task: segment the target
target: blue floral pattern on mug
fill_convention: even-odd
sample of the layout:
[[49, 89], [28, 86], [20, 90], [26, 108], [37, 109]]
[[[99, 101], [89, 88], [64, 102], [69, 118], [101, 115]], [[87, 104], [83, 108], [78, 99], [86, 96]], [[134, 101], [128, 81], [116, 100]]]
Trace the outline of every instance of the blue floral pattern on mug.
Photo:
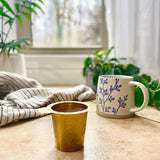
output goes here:
[[[105, 87], [108, 83], [108, 78], [100, 78], [100, 84], [101, 84], [98, 89], [97, 92], [98, 90], [97, 96], [97, 100], [99, 105], [102, 106], [102, 111], [105, 112], [112, 113], [116, 115], [118, 112], [120, 108], [125, 108], [126, 104], [126, 102], [128, 99], [128, 95], [122, 96], [124, 97], [119, 97], [118, 101], [114, 96], [113, 98], [112, 93], [115, 92], [120, 92], [120, 90], [122, 86], [121, 84], [117, 84], [119, 83], [119, 79], [116, 78], [115, 81], [114, 85], [109, 85], [111, 86], [107, 87], [109, 89], [105, 89]], [[108, 101], [111, 102], [115, 101], [113, 102], [118, 102], [118, 106], [117, 108], [109, 106], [106, 106], [106, 102]], [[98, 104], [97, 106], [97, 110], [99, 110]], [[99, 95], [102, 95], [100, 98]]]
[[129, 100], [128, 99], [128, 95], [126, 95], [125, 97], [124, 95], [123, 101], [121, 97], [120, 96], [118, 100], [117, 100], [119, 104], [117, 109], [116, 110], [113, 106], [112, 111], [115, 115], [116, 115], [119, 109], [121, 108], [125, 108], [126, 104], [125, 101]]

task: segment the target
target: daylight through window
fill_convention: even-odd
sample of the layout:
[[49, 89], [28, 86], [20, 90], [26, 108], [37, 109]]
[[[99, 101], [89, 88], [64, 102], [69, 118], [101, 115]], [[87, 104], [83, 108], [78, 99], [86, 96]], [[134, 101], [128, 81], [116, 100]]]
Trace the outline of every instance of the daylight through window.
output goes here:
[[33, 16], [32, 33], [32, 42], [33, 47], [38, 48], [61, 47], [94, 47], [101, 46], [101, 33], [102, 9], [102, 5], [100, 0], [44, 0], [45, 6], [42, 6], [44, 13], [37, 11], [39, 16]]

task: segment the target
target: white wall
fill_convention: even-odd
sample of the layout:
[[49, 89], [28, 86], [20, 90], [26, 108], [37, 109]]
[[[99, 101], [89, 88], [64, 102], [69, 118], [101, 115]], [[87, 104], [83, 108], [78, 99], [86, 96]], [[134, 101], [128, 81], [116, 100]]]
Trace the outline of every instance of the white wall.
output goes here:
[[62, 85], [69, 84], [69, 85], [76, 84], [85, 84], [85, 80], [82, 75], [82, 71], [84, 59], [88, 56], [86, 55], [25, 55], [26, 64], [27, 74], [28, 77], [33, 78], [40, 82], [41, 84], [50, 85], [58, 84]]

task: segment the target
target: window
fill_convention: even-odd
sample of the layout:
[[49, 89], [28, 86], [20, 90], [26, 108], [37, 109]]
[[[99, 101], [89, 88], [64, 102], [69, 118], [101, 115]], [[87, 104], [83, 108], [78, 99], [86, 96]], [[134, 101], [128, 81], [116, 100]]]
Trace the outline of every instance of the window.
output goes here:
[[107, 48], [107, 38], [104, 13], [105, 12], [103, 2], [104, 1], [96, 0], [44, 0], [45, 5], [42, 6], [44, 13], [38, 11], [38, 16], [32, 15], [33, 20], [33, 24], [28, 23], [28, 21], [24, 22], [25, 24], [22, 30], [19, 26], [17, 30], [18, 32], [18, 39], [23, 37], [31, 39], [32, 43], [28, 49], [23, 50], [23, 53], [48, 53], [63, 54], [67, 53], [74, 54], [92, 54], [96, 50], [102, 48]]

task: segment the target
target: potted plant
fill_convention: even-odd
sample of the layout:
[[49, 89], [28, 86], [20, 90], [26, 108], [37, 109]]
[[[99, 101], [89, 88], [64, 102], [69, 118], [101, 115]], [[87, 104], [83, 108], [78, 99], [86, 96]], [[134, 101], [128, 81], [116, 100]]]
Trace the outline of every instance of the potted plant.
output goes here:
[[[99, 50], [94, 53], [94, 55], [87, 57], [84, 62], [83, 72], [83, 76], [86, 78], [86, 82], [88, 86], [90, 86], [96, 93], [97, 84], [99, 75], [124, 75], [133, 76], [135, 82], [136, 81], [137, 81], [143, 84], [147, 87], [149, 95], [149, 106], [153, 106], [160, 110], [160, 87], [159, 80], [154, 80], [152, 81], [150, 76], [146, 74], [144, 74], [140, 75], [140, 68], [132, 64], [127, 64], [125, 65], [119, 62], [122, 60], [124, 60], [127, 58], [116, 59], [118, 58], [109, 58], [109, 56], [114, 47], [112, 47], [107, 51], [103, 50]], [[143, 94], [141, 90], [137, 87], [134, 88], [135, 96], [135, 104], [138, 108], [143, 102]]]
[[16, 39], [9, 40], [9, 36], [12, 29], [13, 31], [13, 25], [17, 20], [20, 24], [22, 28], [23, 26], [22, 16], [24, 16], [31, 22], [32, 22], [32, 18], [30, 13], [37, 14], [36, 10], [34, 9], [38, 9], [42, 11], [41, 7], [40, 7], [39, 3], [42, 3], [43, 5], [43, 0], [37, 0], [37, 4], [35, 1], [29, 0], [23, 0], [15, 1], [14, 5], [14, 9], [6, 0], [1, 0], [0, 3], [0, 19], [1, 23], [0, 38], [0, 69], [1, 71], [5, 71], [16, 72], [25, 75], [25, 65], [24, 56], [21, 54], [16, 54], [19, 50], [21, 48], [25, 45], [27, 45], [29, 44], [28, 40], [24, 38], [25, 39], [15, 40]]
[[93, 56], [87, 57], [84, 62], [83, 72], [83, 76], [86, 77], [87, 81], [87, 83], [95, 92], [96, 90], [98, 80], [98, 76], [101, 75], [113, 75], [111, 74], [120, 75], [130, 75], [138, 74], [139, 72], [139, 68], [132, 64], [124, 65], [120, 63], [120, 60], [126, 60], [126, 58], [119, 58], [121, 59], [113, 58], [109, 58], [109, 56], [111, 52], [114, 48], [115, 47], [111, 47], [108, 51], [103, 50], [99, 50], [95, 52]]

